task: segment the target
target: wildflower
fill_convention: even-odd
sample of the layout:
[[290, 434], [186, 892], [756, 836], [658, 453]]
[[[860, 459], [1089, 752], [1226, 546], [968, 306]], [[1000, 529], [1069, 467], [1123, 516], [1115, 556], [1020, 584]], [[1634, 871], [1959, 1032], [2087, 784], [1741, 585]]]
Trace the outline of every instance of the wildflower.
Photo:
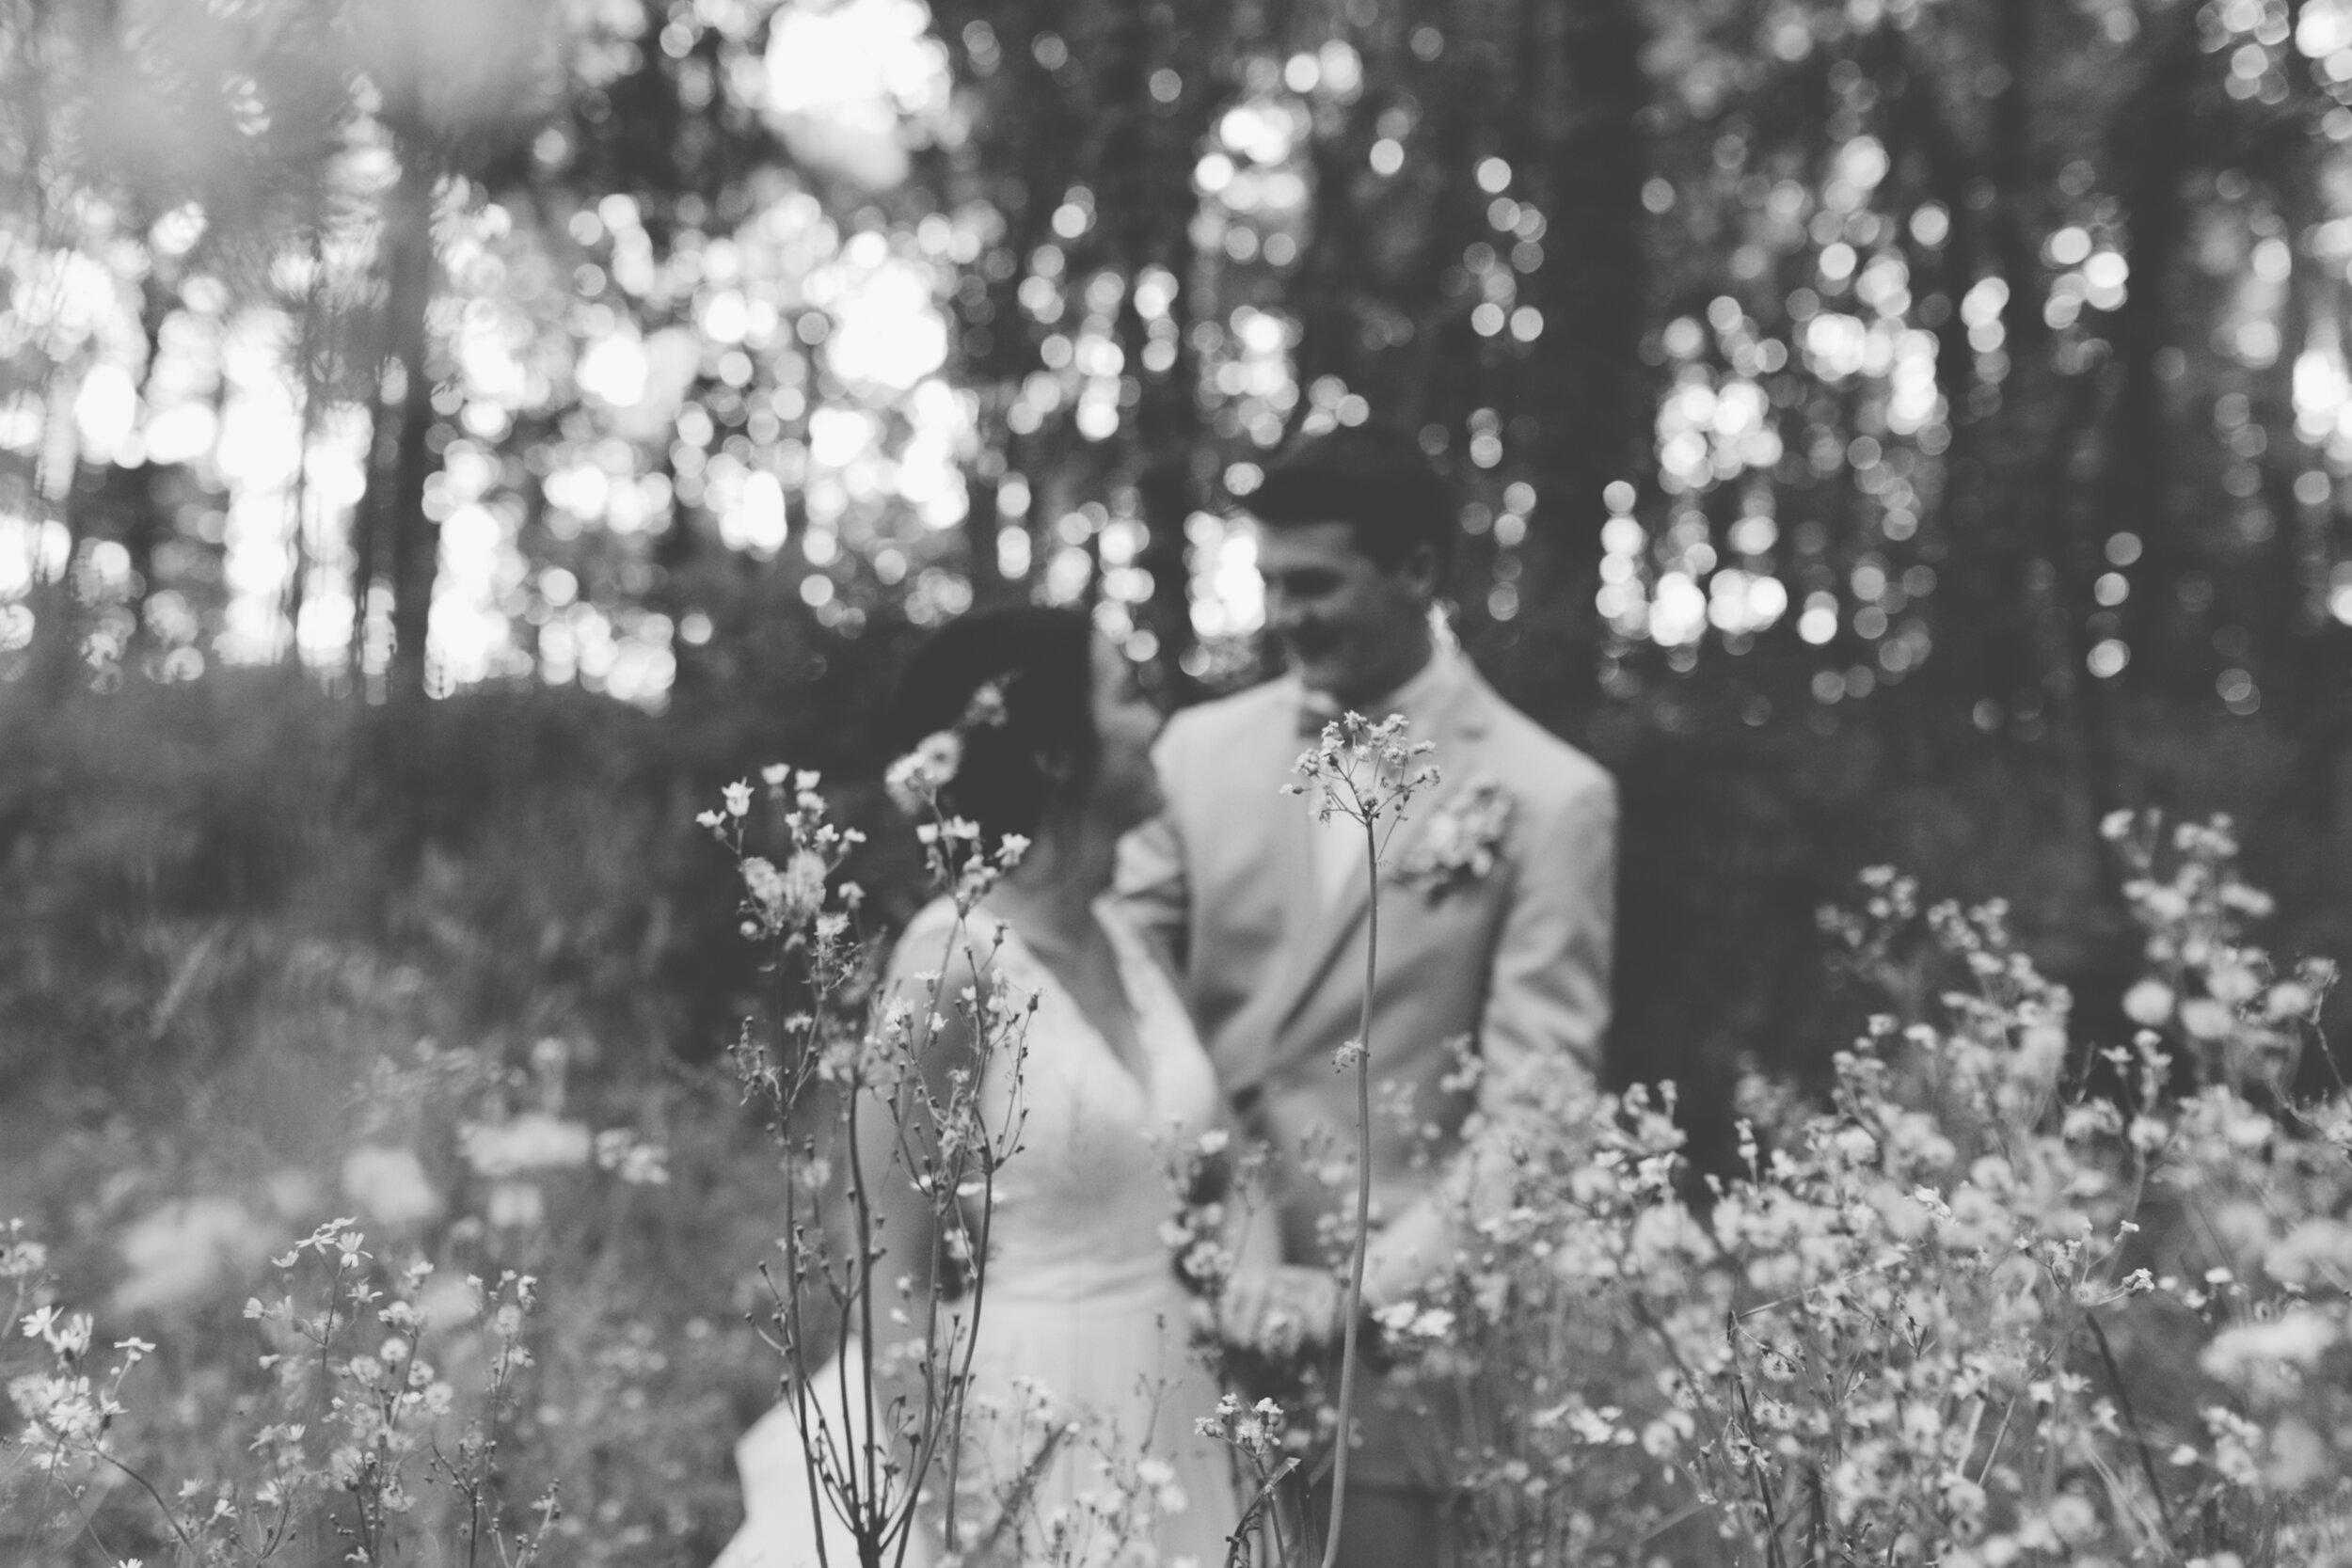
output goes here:
[[2213, 1439], [2213, 1466], [2223, 1478], [2238, 1485], [2251, 1487], [2259, 1481], [2262, 1467], [2255, 1456], [2262, 1443], [2262, 1429], [2253, 1422], [2221, 1406], [2207, 1406], [2200, 1412]]
[[1407, 720], [1397, 714], [1374, 724], [1352, 711], [1324, 727], [1316, 745], [1302, 753], [1293, 768], [1298, 781], [1283, 785], [1284, 793], [1314, 796], [1317, 819], [1326, 822], [1337, 816], [1371, 827], [1400, 816], [1412, 797], [1439, 783], [1438, 768], [1421, 761], [1436, 750], [1433, 743], [1409, 741]]
[[533, 1111], [499, 1124], [472, 1124], [460, 1130], [459, 1150], [478, 1176], [495, 1179], [543, 1170], [578, 1167], [588, 1164], [594, 1147], [591, 1132], [585, 1124]]
[[2265, 1001], [2265, 1014], [2271, 1022], [2280, 1022], [2311, 1016], [2315, 1006], [2315, 999], [2310, 987], [2289, 980], [2271, 987]]
[[2229, 1144], [2240, 1149], [2251, 1149], [2259, 1148], [2270, 1140], [2276, 1132], [2276, 1124], [2266, 1116], [2240, 1103], [2225, 1110], [2220, 1130]]
[[133, 1225], [116, 1244], [128, 1272], [113, 1296], [113, 1309], [123, 1314], [163, 1309], [201, 1300], [230, 1279], [259, 1265], [266, 1256], [270, 1239], [263, 1224], [241, 1202], [222, 1196], [209, 1195], [171, 1200]]
[[624, 1184], [655, 1186], [666, 1184], [669, 1179], [666, 1149], [643, 1141], [628, 1129], [608, 1129], [596, 1134], [596, 1163], [599, 1168], [615, 1174]]
[[1454, 1312], [1442, 1307], [1425, 1307], [1407, 1301], [1393, 1304], [1375, 1312], [1375, 1319], [1386, 1336], [1393, 1342], [1402, 1344], [1416, 1341], [1432, 1344], [1444, 1342], [1453, 1332], [1455, 1321]]
[[362, 1144], [345, 1155], [342, 1172], [342, 1193], [377, 1223], [398, 1229], [422, 1224], [440, 1213], [441, 1200], [414, 1151], [404, 1148]]
[[2275, 902], [2270, 895], [2242, 883], [2231, 881], [2219, 890], [2218, 899], [2226, 908], [2255, 920], [2266, 919], [2275, 910]]
[[741, 818], [747, 816], [751, 807], [753, 791], [748, 782], [738, 781], [723, 786], [723, 795], [726, 811], [731, 817]]
[[1368, 1049], [1359, 1039], [1349, 1039], [1342, 1044], [1333, 1053], [1333, 1064], [1335, 1070], [1343, 1071], [1359, 1067], [1365, 1060], [1368, 1054]]
[[1148, 1456], [1138, 1461], [1134, 1468], [1136, 1483], [1152, 1491], [1158, 1512], [1164, 1514], [1183, 1513], [1187, 1505], [1186, 1496], [1177, 1483], [1173, 1468], [1167, 1462]]
[[[24, 1239], [0, 1240], [0, 1279], [26, 1279], [40, 1275], [46, 1268], [47, 1253], [42, 1243]], [[11, 1227], [11, 1238], [16, 1234]]]
[[2266, 1273], [2283, 1283], [2305, 1284], [2315, 1278], [2342, 1277], [2352, 1271], [2352, 1227], [2334, 1218], [2320, 1216], [2301, 1221], [2267, 1249], [2264, 1260]]
[[961, 727], [966, 729], [998, 727], [1007, 721], [1006, 699], [1002, 688], [997, 682], [989, 682], [978, 688], [970, 699], [961, 720]]
[[1251, 1456], [1262, 1459], [1269, 1457], [1279, 1448], [1285, 1418], [1279, 1406], [1270, 1399], [1262, 1399], [1245, 1414], [1239, 1408], [1238, 1401], [1227, 1395], [1227, 1401], [1220, 1401], [1219, 1413], [1225, 1415], [1229, 1400], [1233, 1406], [1227, 1440]]
[[785, 917], [789, 923], [798, 924], [813, 917], [821, 907], [825, 895], [827, 872], [824, 860], [812, 850], [801, 849], [791, 857], [782, 878], [782, 900]]
[[494, 1184], [487, 1195], [485, 1216], [494, 1227], [517, 1230], [534, 1229], [545, 1217], [545, 1196], [537, 1185], [529, 1181], [504, 1180]]
[[2249, 1370], [2264, 1363], [2313, 1367], [2327, 1351], [2342, 1339], [2342, 1326], [2314, 1308], [2295, 1307], [2272, 1322], [2242, 1323], [2224, 1330], [2205, 1348], [2199, 1364], [2211, 1375], [2225, 1379], [2244, 1376]]
[[771, 862], [763, 857], [750, 856], [741, 861], [739, 868], [748, 893], [753, 901], [774, 919], [781, 920], [781, 911], [785, 899], [785, 886], [783, 875]]
[[473, 1319], [481, 1309], [479, 1283], [444, 1278], [435, 1282], [420, 1294], [415, 1309], [421, 1325], [429, 1332], [453, 1328]]
[[2270, 1433], [2270, 1461], [2265, 1477], [2272, 1487], [2289, 1492], [2327, 1478], [2334, 1468], [2326, 1440], [2302, 1418], [2291, 1415], [2278, 1421]]
[[2179, 1014], [2183, 1028], [2194, 1038], [2209, 1041], [2221, 1040], [2230, 1033], [2232, 1022], [2229, 1008], [2222, 1002], [2209, 998], [2195, 998], [2180, 1004]]
[[936, 801], [940, 792], [954, 781], [961, 765], [963, 742], [959, 735], [949, 729], [928, 735], [914, 751], [896, 760], [885, 772], [884, 786], [896, 804], [910, 816], [920, 815]]

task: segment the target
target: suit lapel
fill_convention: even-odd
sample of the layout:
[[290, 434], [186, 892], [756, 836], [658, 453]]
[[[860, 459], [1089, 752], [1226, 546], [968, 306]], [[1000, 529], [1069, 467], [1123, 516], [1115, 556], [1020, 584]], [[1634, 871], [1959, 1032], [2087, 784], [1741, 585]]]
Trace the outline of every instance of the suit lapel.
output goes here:
[[[1303, 941], [1285, 941], [1286, 958], [1263, 994], [1268, 1005], [1263, 1015], [1265, 1032], [1276, 1043], [1263, 1056], [1269, 1069], [1316, 1042], [1285, 1039], [1301, 1008], [1348, 945], [1368, 913], [1372, 890], [1366, 879], [1351, 879], [1343, 897], [1327, 911], [1321, 908], [1311, 863], [1301, 876], [1307, 912], [1296, 927]], [[1462, 679], [1451, 686], [1425, 731], [1417, 720], [1415, 732], [1438, 743], [1439, 788], [1415, 800], [1384, 848], [1384, 880], [1389, 879], [1432, 819], [1475, 770], [1457, 748], [1482, 735], [1487, 723], [1487, 689], [1464, 658]], [[1297, 838], [1305, 860], [1314, 804], [1301, 799], [1296, 803]]]
[[[1218, 1039], [1238, 1048], [1217, 1053], [1230, 1093], [1262, 1078], [1273, 1053], [1269, 1048], [1281, 1014], [1299, 992], [1309, 965], [1314, 963], [1324, 934], [1311, 837], [1316, 831], [1310, 800], [1284, 793], [1248, 800], [1239, 819], [1264, 826], [1256, 837], [1263, 874], [1274, 877], [1281, 913], [1280, 933], [1248, 998], [1219, 1031]], [[1250, 744], [1250, 755], [1237, 770], [1253, 795], [1261, 787], [1272, 792], [1295, 780], [1292, 768], [1308, 742], [1295, 735], [1297, 681], [1286, 676], [1294, 700], [1273, 707], [1268, 731]], [[1258, 758], [1279, 759], [1269, 768]]]

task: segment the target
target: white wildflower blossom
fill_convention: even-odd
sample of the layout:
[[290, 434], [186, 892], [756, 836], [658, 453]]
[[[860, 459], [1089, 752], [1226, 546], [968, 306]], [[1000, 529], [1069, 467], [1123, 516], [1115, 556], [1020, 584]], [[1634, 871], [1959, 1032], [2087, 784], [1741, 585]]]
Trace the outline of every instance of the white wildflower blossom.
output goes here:
[[493, 1179], [584, 1166], [593, 1153], [593, 1136], [587, 1125], [539, 1111], [527, 1111], [504, 1122], [469, 1125], [460, 1130], [459, 1144], [461, 1154], [478, 1176]]

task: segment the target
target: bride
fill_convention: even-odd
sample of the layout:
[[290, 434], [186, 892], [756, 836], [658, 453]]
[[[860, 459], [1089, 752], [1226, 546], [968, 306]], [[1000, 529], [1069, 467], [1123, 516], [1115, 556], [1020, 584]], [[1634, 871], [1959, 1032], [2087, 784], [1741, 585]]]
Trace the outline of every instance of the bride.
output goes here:
[[[1196, 1142], [1220, 1117], [1218, 1085], [1177, 993], [1144, 941], [1106, 899], [1117, 841], [1160, 804], [1150, 750], [1160, 718], [1136, 689], [1131, 664], [1074, 611], [1025, 608], [965, 617], [938, 632], [909, 663], [896, 718], [909, 746], [942, 731], [960, 733], [961, 758], [937, 795], [943, 811], [977, 824], [986, 847], [1019, 834], [1031, 847], [965, 919], [943, 897], [915, 916], [893, 951], [883, 994], [919, 995], [930, 975], [994, 975], [1035, 1003], [1021, 1063], [993, 1057], [978, 1090], [992, 1124], [1017, 1093], [1025, 1131], [995, 1183], [983, 1302], [974, 1344], [963, 1471], [993, 1479], [997, 1512], [1009, 1494], [1024, 1499], [1002, 1518], [978, 1520], [1015, 1561], [1107, 1562], [1117, 1547], [1152, 1546], [1162, 1564], [1221, 1565], [1237, 1514], [1227, 1457], [1194, 1424], [1216, 1407], [1220, 1389], [1189, 1354], [1189, 1306], [1160, 1232], [1168, 1213], [1168, 1150]], [[825, 1532], [829, 1562], [855, 1561], [835, 1544], [840, 1527], [814, 1514], [787, 1402], [756, 1426], [739, 1450], [749, 1517], [719, 1568], [802, 1568], [818, 1561], [815, 1535]], [[902, 1189], [885, 1209], [879, 1278], [912, 1275], [921, 1301], [936, 1221], [926, 1198]], [[926, 1071], [940, 1073], [973, 1049], [960, 1021], [950, 1019], [927, 1045]], [[946, 1544], [926, 1541], [908, 1559], [918, 1562]], [[986, 722], [964, 722], [977, 698], [987, 706]]]

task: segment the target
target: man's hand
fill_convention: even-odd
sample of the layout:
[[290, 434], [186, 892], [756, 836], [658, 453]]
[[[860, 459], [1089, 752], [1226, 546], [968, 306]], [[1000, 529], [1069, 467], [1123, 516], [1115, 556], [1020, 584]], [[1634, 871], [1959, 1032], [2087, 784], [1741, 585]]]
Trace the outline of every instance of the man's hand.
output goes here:
[[1335, 1342], [1343, 1333], [1346, 1291], [1328, 1271], [1297, 1265], [1281, 1264], [1240, 1269], [1233, 1275], [1217, 1305], [1218, 1334], [1229, 1343], [1279, 1359], [1291, 1356], [1307, 1347]]

